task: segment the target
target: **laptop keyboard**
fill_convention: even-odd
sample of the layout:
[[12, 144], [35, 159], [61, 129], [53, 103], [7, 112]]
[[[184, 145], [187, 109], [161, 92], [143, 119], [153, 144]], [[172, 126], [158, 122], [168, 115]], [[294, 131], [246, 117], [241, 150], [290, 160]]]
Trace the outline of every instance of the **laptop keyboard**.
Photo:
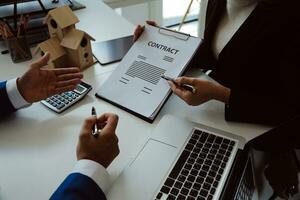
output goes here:
[[194, 130], [190, 139], [189, 140], [171, 172], [156, 197], [156, 200], [174, 200], [172, 199], [181, 200], [189, 199], [206, 200], [214, 199], [213, 198], [227, 163], [234, 147], [235, 141], [198, 130]]

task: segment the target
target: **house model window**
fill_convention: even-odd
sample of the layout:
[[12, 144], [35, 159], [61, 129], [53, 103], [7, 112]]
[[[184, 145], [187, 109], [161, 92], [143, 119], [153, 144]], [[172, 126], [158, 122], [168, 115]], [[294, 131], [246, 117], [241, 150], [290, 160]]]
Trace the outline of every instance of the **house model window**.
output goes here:
[[85, 32], [75, 28], [75, 24], [79, 22], [78, 18], [76, 16], [68, 6], [63, 6], [49, 11], [44, 21], [44, 23], [48, 25], [48, 28], [51, 38], [39, 44], [35, 52], [41, 51], [42, 52], [50, 52], [50, 62], [52, 62], [48, 65], [56, 68], [71, 66], [78, 66], [82, 70], [90, 66], [94, 63], [92, 51], [91, 46], [91, 40], [95, 40]]
[[84, 37], [81, 41], [81, 45], [80, 43], [81, 47], [86, 47], [88, 43], [88, 40]]
[[53, 18], [52, 20], [51, 18], [50, 23], [52, 27], [52, 28], [56, 29], [57, 28], [57, 24], [55, 20]]

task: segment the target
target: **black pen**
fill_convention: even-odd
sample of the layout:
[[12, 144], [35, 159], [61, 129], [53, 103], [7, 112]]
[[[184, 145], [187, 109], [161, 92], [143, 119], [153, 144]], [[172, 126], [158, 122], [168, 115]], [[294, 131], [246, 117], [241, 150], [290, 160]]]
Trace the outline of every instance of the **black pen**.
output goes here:
[[190, 85], [186, 84], [178, 85], [175, 81], [175, 79], [164, 75], [161, 75], [161, 78], [165, 79], [165, 80], [173, 82], [175, 85], [180, 87], [193, 93], [194, 95], [196, 92], [196, 88]]
[[[97, 127], [97, 121], [93, 126], [92, 134], [94, 137], [98, 137], [99, 133], [100, 129], [99, 131]], [[95, 107], [92, 107], [92, 109], [91, 114], [97, 118], [97, 115]]]
[[1, 51], [1, 54], [3, 55], [9, 53], [9, 50], [5, 50]]

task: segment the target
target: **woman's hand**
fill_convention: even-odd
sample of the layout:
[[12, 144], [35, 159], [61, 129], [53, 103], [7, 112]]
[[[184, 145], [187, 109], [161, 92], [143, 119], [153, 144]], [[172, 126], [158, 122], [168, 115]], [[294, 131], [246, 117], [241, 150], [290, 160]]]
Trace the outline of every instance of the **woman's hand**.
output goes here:
[[[134, 33], [134, 42], [140, 37], [144, 30], [144, 26], [138, 25], [135, 30]], [[157, 23], [155, 21], [147, 20], [146, 22], [148, 25], [157, 26]]]
[[[213, 99], [218, 100], [225, 103], [228, 103], [230, 95], [230, 89], [223, 86], [206, 80], [195, 78], [184, 77], [180, 77], [175, 80], [176, 84], [172, 83], [174, 82], [168, 81], [168, 82], [173, 92], [186, 102], [189, 105], [196, 106], [206, 102]], [[181, 87], [180, 86], [184, 84], [192, 85], [195, 89], [195, 93], [192, 93], [192, 92]]]

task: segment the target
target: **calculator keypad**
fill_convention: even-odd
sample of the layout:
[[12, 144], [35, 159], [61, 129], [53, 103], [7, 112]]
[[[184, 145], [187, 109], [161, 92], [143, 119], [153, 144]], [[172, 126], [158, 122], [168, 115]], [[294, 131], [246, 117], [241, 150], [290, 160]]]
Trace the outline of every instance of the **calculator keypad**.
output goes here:
[[52, 110], [58, 113], [60, 113], [64, 111], [85, 97], [87, 94], [92, 88], [92, 86], [84, 82], [82, 82], [72, 91], [70, 91], [55, 95], [52, 96], [46, 99], [41, 101], [42, 104]]
[[79, 96], [78, 94], [72, 91], [68, 91], [70, 92], [66, 92], [59, 95], [55, 95], [46, 99], [45, 101], [49, 104], [56, 108], [56, 109], [60, 110], [62, 109], [69, 104], [76, 100]]

